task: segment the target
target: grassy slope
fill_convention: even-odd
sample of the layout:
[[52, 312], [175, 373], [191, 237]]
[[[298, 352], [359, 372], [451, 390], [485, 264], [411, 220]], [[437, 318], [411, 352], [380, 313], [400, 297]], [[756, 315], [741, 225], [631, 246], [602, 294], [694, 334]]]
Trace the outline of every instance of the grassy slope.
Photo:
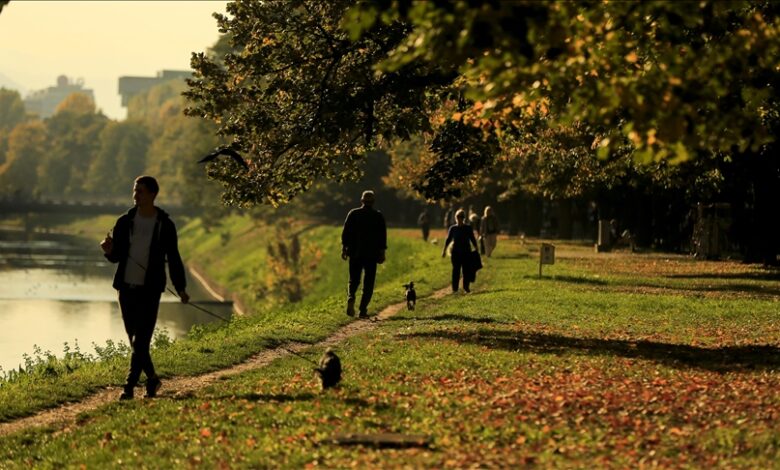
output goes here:
[[[242, 318], [236, 318], [228, 325], [213, 324], [205, 328], [195, 328], [188, 339], [168, 344], [164, 340], [153, 354], [158, 372], [161, 376], [198, 374], [234, 364], [279, 341], [318, 341], [352, 320], [344, 314], [344, 294], [346, 279], [346, 263], [339, 258], [340, 251], [333, 249], [340, 232], [336, 227], [319, 227], [304, 233], [303, 243], [321, 247], [324, 253], [317, 268], [318, 278], [309, 297], [299, 304], [262, 310], [260, 304], [250, 304], [252, 314]], [[128, 361], [124, 354], [114, 354], [112, 358], [95, 363], [57, 361], [40, 367], [37, 373], [20, 377], [0, 387], [0, 418], [5, 420], [29, 414], [37, 410], [83, 397], [106, 385], [122, 385]], [[182, 229], [181, 251], [188, 257], [196, 258], [202, 266], [207, 266], [210, 276], [246, 296], [253, 279], [263, 275], [267, 231], [256, 228], [245, 218], [233, 218], [221, 230], [205, 234], [196, 222]], [[417, 240], [391, 236], [388, 261], [378, 271], [377, 287], [372, 305], [375, 310], [399, 300], [403, 294], [401, 286], [410, 266], [423, 280], [419, 286], [423, 295], [446, 282], [446, 273], [433, 267], [436, 249]], [[220, 232], [230, 231], [229, 242], [223, 246]]]
[[[0, 461], [17, 466], [55, 467], [85, 463], [90, 467], [117, 465], [219, 467], [298, 467], [315, 464], [330, 467], [421, 467], [516, 466], [530, 462], [541, 466], [676, 467], [766, 468], [775, 465], [780, 450], [776, 424], [779, 417], [780, 333], [776, 316], [780, 286], [777, 274], [730, 263], [713, 264], [651, 255], [590, 259], [583, 250], [547, 269], [548, 277], [539, 280], [527, 246], [504, 242], [479, 278], [475, 294], [421, 302], [416, 312], [404, 312], [371, 334], [349, 340], [338, 349], [346, 368], [342, 388], [322, 394], [305, 364], [295, 357], [278, 360], [267, 368], [239, 375], [184, 399], [122, 402], [83, 417], [81, 425], [69, 433], [53, 435], [45, 430], [13, 436], [0, 445]], [[322, 441], [339, 432], [389, 432], [430, 435], [432, 449], [385, 450], [325, 445]]]

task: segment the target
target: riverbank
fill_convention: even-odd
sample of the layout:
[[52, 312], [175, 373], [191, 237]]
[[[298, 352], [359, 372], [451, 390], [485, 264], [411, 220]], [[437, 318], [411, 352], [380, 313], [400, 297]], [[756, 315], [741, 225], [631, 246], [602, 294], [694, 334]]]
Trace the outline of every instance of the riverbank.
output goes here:
[[[0, 231], [0, 344], [4, 345], [0, 353], [0, 377], [18, 372], [20, 367], [28, 370], [34, 364], [48, 361], [49, 356], [64, 357], [68, 351], [78, 351], [85, 356], [93, 356], [109, 342], [124, 344], [127, 340], [116, 300], [116, 292], [111, 286], [116, 266], [105, 260], [96, 242], [91, 239], [64, 229], [52, 228], [28, 233], [20, 230]], [[158, 317], [158, 332], [174, 340], [185, 336], [193, 325], [217, 321], [211, 314], [226, 318], [231, 315], [232, 303], [218, 304], [191, 274], [188, 290], [194, 304], [206, 309], [210, 313], [182, 304], [168, 291], [163, 295]]]
[[[344, 314], [343, 290], [346, 268], [339, 255], [340, 251], [331, 248], [339, 241], [340, 227], [317, 227], [301, 235], [301, 245], [307, 247], [305, 252], [319, 257], [316, 266], [309, 270], [311, 284], [306, 289], [308, 296], [298, 303], [285, 305], [264, 297], [250, 298], [247, 315], [235, 318], [228, 324], [215, 324], [194, 327], [187, 338], [172, 342], [166, 338], [158, 338], [153, 352], [159, 375], [163, 377], [196, 375], [230, 366], [243, 361], [260, 351], [287, 341], [310, 343], [324, 338], [352, 320]], [[117, 386], [123, 382], [128, 351], [119, 343], [105, 346], [94, 362], [75, 353], [59, 360], [41, 356], [25, 373], [15, 375], [0, 386], [0, 420], [7, 420], [90, 395], [106, 387]], [[238, 219], [211, 233], [197, 223], [181, 229], [180, 249], [208, 267], [210, 276], [233, 292], [242, 292], [249, 296], [273, 281], [263, 269], [269, 264], [261, 261], [274, 234], [244, 219]], [[401, 285], [408, 282], [409, 271], [420, 277], [419, 291], [422, 296], [445, 283], [447, 274], [433, 267], [438, 254], [436, 248], [420, 241], [396, 236], [390, 231], [390, 253], [398, 253], [380, 267], [378, 284], [372, 304], [378, 309], [396, 302], [402, 294]]]

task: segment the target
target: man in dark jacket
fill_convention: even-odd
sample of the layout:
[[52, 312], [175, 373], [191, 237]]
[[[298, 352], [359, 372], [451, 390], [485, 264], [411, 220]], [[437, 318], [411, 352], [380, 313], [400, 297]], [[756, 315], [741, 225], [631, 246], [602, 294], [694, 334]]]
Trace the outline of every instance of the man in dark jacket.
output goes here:
[[131, 399], [142, 372], [146, 374], [146, 397], [155, 397], [161, 385], [150, 356], [150, 345], [156, 323], [160, 299], [166, 285], [165, 261], [169, 264], [170, 277], [182, 303], [188, 303], [184, 267], [178, 249], [176, 228], [166, 212], [154, 205], [154, 200], [159, 190], [158, 182], [151, 175], [136, 178], [133, 190], [134, 207], [118, 219], [113, 229], [113, 237], [110, 233], [101, 243], [104, 255], [111, 263], [118, 263], [112, 286], [119, 291], [119, 302], [123, 320], [132, 350], [130, 366], [123, 392], [119, 399]]
[[383, 215], [373, 208], [375, 196], [373, 191], [364, 191], [361, 197], [362, 206], [349, 212], [345, 221], [342, 233], [342, 259], [349, 259], [349, 275], [347, 315], [354, 316], [355, 295], [361, 279], [361, 272], [365, 273], [361, 298], [359, 306], [359, 318], [367, 318], [367, 308], [372, 296], [376, 276], [377, 264], [382, 264], [385, 260], [386, 243], [387, 239], [385, 221]]

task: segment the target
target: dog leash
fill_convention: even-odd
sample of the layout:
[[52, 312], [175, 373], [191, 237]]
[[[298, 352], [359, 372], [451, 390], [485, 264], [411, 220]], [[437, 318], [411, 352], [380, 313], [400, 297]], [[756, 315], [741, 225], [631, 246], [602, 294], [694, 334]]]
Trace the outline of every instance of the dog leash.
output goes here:
[[[224, 321], [229, 324], [230, 320], [222, 316], [212, 312], [208, 310], [193, 302], [187, 302], [187, 304], [207, 314]], [[146, 272], [147, 268], [128, 254], [128, 258], [141, 268]], [[180, 298], [178, 294], [168, 287], [165, 289], [177, 298]]]

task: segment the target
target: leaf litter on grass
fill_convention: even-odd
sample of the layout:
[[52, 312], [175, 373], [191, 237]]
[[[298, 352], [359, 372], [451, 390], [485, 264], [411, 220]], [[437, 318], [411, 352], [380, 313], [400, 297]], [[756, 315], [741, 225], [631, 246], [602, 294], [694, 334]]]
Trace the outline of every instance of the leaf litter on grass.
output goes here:
[[[581, 288], [583, 284], [554, 281], [552, 285], [516, 276], [519, 264], [510, 259], [494, 259], [475, 296], [444, 298], [439, 305], [423, 305], [412, 315], [381, 325], [375, 335], [354, 337], [339, 347], [345, 364], [344, 385], [331, 393], [313, 393], [315, 378], [303, 375], [294, 359], [281, 359], [265, 369], [244, 373], [177, 401], [161, 401], [155, 406], [142, 405], [149, 422], [175, 423], [171, 430], [156, 431], [156, 442], [174, 442], [181, 435], [184, 450], [148, 449], [151, 455], [169, 455], [194, 467], [216, 467], [227, 461], [237, 466], [401, 468], [405, 467], [510, 468], [533, 464], [543, 467], [769, 467], [778, 457], [778, 368], [772, 365], [778, 338], [769, 316], [752, 317], [710, 315], [707, 309], [726, 311], [742, 303], [707, 304], [685, 317], [689, 299], [680, 298], [682, 317], [663, 331], [654, 322], [663, 318], [637, 312], [588, 310], [591, 319], [563, 311], [553, 300]], [[362, 432], [399, 432], [432, 436], [431, 449], [345, 449], [321, 444], [329, 435]], [[549, 298], [547, 317], [533, 318], [513, 294], [517, 288], [525, 299], [535, 295]], [[96, 419], [88, 424], [95, 443], [127, 419], [121, 416]], [[121, 441], [139, 444], [142, 436], [114, 434], [107, 448]], [[624, 316], [624, 323], [602, 321], [593, 329], [587, 324], [596, 319]], [[749, 330], [771, 331], [762, 345]], [[751, 348], [742, 356], [734, 355], [747, 337]], [[74, 432], [66, 446], [78, 442], [87, 430]], [[644, 318], [644, 329], [630, 328], [635, 318]], [[132, 455], [117, 448], [124, 462], [134, 461]], [[598, 296], [580, 296], [577, 301], [602, 301]], [[628, 305], [647, 308], [648, 303], [617, 304], [621, 309]], [[564, 261], [555, 268], [564, 271], [573, 267]]]

